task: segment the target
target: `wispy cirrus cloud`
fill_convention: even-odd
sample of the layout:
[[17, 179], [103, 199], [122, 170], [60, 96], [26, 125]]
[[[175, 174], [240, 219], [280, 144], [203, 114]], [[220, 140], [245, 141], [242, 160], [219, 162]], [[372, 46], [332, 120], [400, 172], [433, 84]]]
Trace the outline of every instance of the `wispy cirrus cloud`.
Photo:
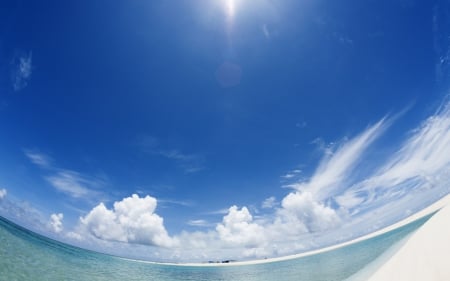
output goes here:
[[79, 172], [68, 169], [60, 168], [54, 165], [52, 159], [46, 154], [27, 149], [23, 149], [25, 156], [34, 164], [45, 171], [45, 175], [43, 177], [50, 185], [58, 191], [66, 194], [73, 198], [90, 200], [101, 195], [99, 191], [105, 184], [104, 179], [97, 177], [86, 175]]
[[450, 189], [442, 186], [443, 184], [447, 186], [450, 181], [450, 102], [448, 99], [437, 111], [435, 114], [425, 120], [419, 127], [412, 131], [407, 139], [403, 142], [395, 153], [369, 177], [362, 181], [357, 183], [347, 190], [339, 197], [339, 201], [348, 208], [358, 208], [358, 210], [366, 209], [370, 206], [379, 202], [385, 202], [394, 198], [402, 197], [407, 193], [413, 192], [419, 189], [426, 190], [436, 189], [448, 192]]
[[51, 175], [44, 177], [46, 181], [52, 185], [55, 189], [70, 196], [74, 198], [88, 198], [93, 196], [99, 193], [94, 189], [98, 189], [99, 186], [103, 185], [103, 181], [85, 176], [77, 172], [69, 170], [61, 170]]
[[25, 152], [26, 157], [28, 157], [31, 162], [36, 165], [42, 168], [46, 169], [51, 168], [51, 164], [52, 160], [51, 159], [48, 155], [32, 150], [28, 149], [24, 149], [24, 154]]
[[204, 163], [204, 159], [202, 156], [194, 154], [184, 154], [177, 150], [171, 150], [167, 151], [161, 150], [158, 153], [158, 154], [172, 160], [176, 161], [179, 166], [187, 173], [193, 173], [198, 172], [205, 169]]
[[440, 34], [446, 33], [445, 29], [446, 30], [450, 22], [447, 16], [448, 11], [448, 7], [444, 7], [440, 4], [436, 4], [433, 8], [432, 26], [433, 30], [433, 46], [436, 58], [435, 67], [435, 75], [437, 83], [443, 83], [448, 82], [448, 74], [450, 70], [450, 47], [449, 49], [450, 40], [447, 36], [443, 36]]
[[261, 29], [263, 33], [266, 38], [266, 39], [270, 39], [271, 37], [271, 33], [270, 35], [269, 29], [267, 24], [263, 24], [261, 28]]
[[195, 204], [193, 201], [189, 200], [178, 200], [166, 198], [164, 198], [157, 200], [162, 204], [167, 204], [178, 205], [186, 207], [191, 207], [195, 205]]
[[187, 223], [188, 225], [198, 227], [209, 227], [214, 226], [214, 224], [202, 219], [198, 219], [196, 220], [189, 220]]
[[290, 171], [285, 174], [281, 176], [281, 178], [287, 180], [292, 179], [299, 176], [300, 175], [302, 171], [300, 169], [296, 169], [291, 171]]
[[179, 168], [180, 168], [186, 173], [195, 173], [201, 171], [205, 169], [205, 159], [202, 155], [194, 154], [184, 153], [177, 149], [167, 149], [163, 147], [158, 139], [152, 136], [142, 136], [137, 142], [138, 147], [144, 152], [149, 154], [156, 155], [166, 158], [175, 162]]
[[32, 52], [28, 52], [30, 53], [15, 56], [12, 62], [12, 72], [11, 77], [14, 91], [19, 91], [27, 86], [32, 74], [33, 69], [32, 60]]
[[228, 208], [221, 208], [223, 209], [212, 210], [214, 211], [205, 212], [206, 215], [223, 215], [228, 213]]
[[328, 150], [325, 156], [309, 181], [305, 182], [301, 182], [291, 186], [300, 191], [309, 191], [318, 200], [323, 200], [344, 186], [350, 183], [351, 175], [353, 169], [358, 163], [366, 150], [385, 130], [389, 124], [384, 118], [374, 125], [370, 127], [356, 137], [345, 142], [335, 150]]

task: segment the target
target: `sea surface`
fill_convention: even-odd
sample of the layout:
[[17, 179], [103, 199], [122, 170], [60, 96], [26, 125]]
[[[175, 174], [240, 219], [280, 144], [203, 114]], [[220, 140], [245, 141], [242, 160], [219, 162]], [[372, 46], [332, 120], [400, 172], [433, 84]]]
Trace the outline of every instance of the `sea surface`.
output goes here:
[[223, 267], [207, 266], [185, 266], [154, 264], [124, 259], [78, 248], [43, 237], [0, 217], [0, 280], [10, 281], [17, 280], [59, 280], [144, 280], [165, 281], [190, 280], [201, 281], [205, 280], [242, 281], [281, 281], [302, 280], [311, 281], [346, 280], [375, 260], [393, 246], [420, 227], [431, 215], [373, 238], [330, 251], [295, 259], [254, 265], [235, 265]]

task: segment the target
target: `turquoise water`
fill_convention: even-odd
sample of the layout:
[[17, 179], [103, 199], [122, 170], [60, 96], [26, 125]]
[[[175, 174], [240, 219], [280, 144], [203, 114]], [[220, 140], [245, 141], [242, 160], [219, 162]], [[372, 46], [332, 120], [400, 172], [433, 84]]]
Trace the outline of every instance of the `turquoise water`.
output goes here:
[[359, 271], [366, 265], [378, 257], [390, 247], [422, 225], [431, 215], [407, 225], [374, 238], [331, 251], [306, 257], [284, 261], [254, 265], [248, 265], [221, 267], [196, 267], [152, 264], [133, 261], [76, 248], [41, 236], [20, 227], [0, 217], [0, 280], [110, 280], [149, 280], [159, 281], [194, 280], [198, 281], [207, 280], [259, 281], [268, 280], [287, 281], [294, 280], [298, 281], [305, 280], [312, 281], [327, 280], [344, 280]]

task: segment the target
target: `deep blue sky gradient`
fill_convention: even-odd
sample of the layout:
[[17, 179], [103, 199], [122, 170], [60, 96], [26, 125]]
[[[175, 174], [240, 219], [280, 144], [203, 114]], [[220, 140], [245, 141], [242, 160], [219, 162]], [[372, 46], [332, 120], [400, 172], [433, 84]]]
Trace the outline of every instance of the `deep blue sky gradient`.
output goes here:
[[[148, 194], [160, 200], [157, 213], [162, 216], [169, 233], [177, 233], [184, 229], [197, 229], [185, 223], [196, 218], [218, 223], [223, 215], [214, 213], [235, 204], [263, 214], [260, 203], [271, 195], [281, 200], [289, 191], [281, 186], [290, 183], [281, 177], [294, 169], [302, 170], [301, 178], [309, 178], [323, 155], [322, 146], [354, 136], [382, 118], [405, 110], [392, 127], [377, 143], [370, 155], [374, 163], [393, 151], [389, 144], [398, 142], [439, 104], [448, 87], [447, 66], [439, 63], [447, 49], [445, 21], [437, 26], [433, 19], [447, 6], [444, 1], [262, 1], [241, 1], [230, 27], [219, 1], [193, 1], [3, 1], [0, 5], [0, 186], [6, 188], [11, 199], [28, 202], [47, 216], [55, 212], [63, 212], [67, 229], [102, 200], [108, 205], [134, 193]], [[100, 183], [95, 189], [103, 195], [88, 200], [72, 198], [56, 190], [44, 179], [51, 171], [37, 167], [26, 157], [24, 150], [50, 156], [52, 168], [76, 171]], [[32, 74], [25, 87], [16, 91], [11, 80], [15, 62], [22, 56], [32, 57]], [[224, 88], [216, 77], [220, 66], [227, 62], [241, 69], [239, 84]]]

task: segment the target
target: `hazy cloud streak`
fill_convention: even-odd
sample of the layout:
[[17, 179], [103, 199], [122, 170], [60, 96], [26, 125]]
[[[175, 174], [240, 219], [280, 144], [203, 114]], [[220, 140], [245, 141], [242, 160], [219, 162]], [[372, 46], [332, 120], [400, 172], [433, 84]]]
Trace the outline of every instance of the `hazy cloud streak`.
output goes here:
[[52, 165], [51, 158], [45, 154], [24, 149], [24, 153], [32, 163], [40, 168], [45, 170], [48, 175], [42, 177], [49, 183], [49, 184], [57, 190], [74, 198], [91, 200], [101, 194], [96, 190], [105, 185], [103, 180], [95, 177], [91, 177], [72, 170], [59, 168]]
[[42, 168], [46, 169], [51, 167], [51, 159], [47, 155], [37, 152], [30, 150], [24, 150], [25, 155], [29, 158], [32, 163]]
[[7, 190], [3, 188], [1, 189], [0, 190], [0, 199], [1, 199], [5, 198], [7, 194]]
[[13, 87], [15, 91], [19, 91], [26, 87], [28, 84], [29, 79], [31, 78], [32, 72], [32, 52], [29, 52], [28, 54], [16, 57], [13, 61], [12, 66], [12, 79]]

